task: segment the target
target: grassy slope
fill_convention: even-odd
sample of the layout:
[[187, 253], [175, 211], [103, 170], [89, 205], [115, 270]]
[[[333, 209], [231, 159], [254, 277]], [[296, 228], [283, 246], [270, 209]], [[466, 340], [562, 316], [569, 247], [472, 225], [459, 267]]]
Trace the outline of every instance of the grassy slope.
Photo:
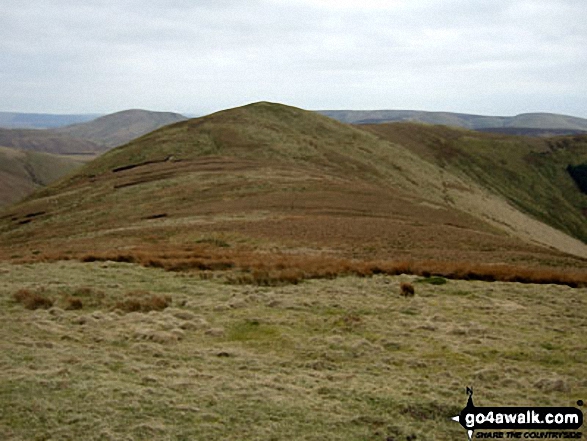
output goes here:
[[587, 225], [583, 211], [587, 206], [587, 195], [582, 194], [566, 170], [569, 164], [576, 165], [587, 161], [587, 136], [561, 138], [535, 139], [480, 134], [447, 128], [408, 124], [369, 125], [368, 129], [393, 142], [401, 143], [423, 157], [455, 173], [466, 176], [505, 198], [521, 210], [583, 241], [587, 241]]
[[[113, 149], [85, 166], [77, 174], [48, 188], [22, 204], [14, 207], [0, 220], [5, 255], [23, 257], [51, 252], [113, 251], [148, 245], [161, 253], [163, 249], [188, 247], [208, 237], [227, 236], [234, 247], [260, 250], [283, 249], [317, 252], [362, 259], [435, 259], [472, 262], [517, 262], [582, 266], [581, 261], [570, 262], [557, 252], [520, 241], [516, 236], [523, 231], [525, 241], [549, 244], [570, 253], [584, 255], [582, 245], [559, 233], [538, 227], [502, 200], [424, 160], [400, 145], [390, 143], [371, 133], [300, 109], [266, 103], [260, 103], [169, 126], [147, 135], [126, 146]], [[479, 219], [479, 212], [491, 208], [487, 218]], [[502, 231], [504, 221], [512, 231]]]
[[86, 140], [109, 147], [115, 147], [126, 143], [138, 137], [164, 126], [187, 119], [183, 116], [175, 113], [163, 112], [155, 112], [140, 110], [128, 110], [100, 117], [94, 120], [61, 128], [55, 130], [55, 132], [67, 135], [73, 137]]
[[[466, 405], [465, 385], [474, 387], [476, 406], [572, 406], [587, 395], [584, 371], [587, 347], [581, 328], [586, 320], [585, 290], [566, 287], [455, 281], [439, 286], [415, 282], [416, 296], [412, 300], [399, 297], [399, 283], [412, 277], [343, 278], [275, 288], [228, 285], [220, 279], [207, 280], [121, 263], [63, 263], [23, 265], [0, 264], [0, 319], [3, 323], [0, 344], [0, 437], [7, 440], [73, 439], [198, 440], [221, 439], [378, 440], [459, 440], [467, 436], [461, 426], [449, 419]], [[126, 314], [113, 310], [115, 303], [137, 289], [172, 297], [172, 307], [160, 312]], [[14, 301], [12, 295], [22, 288], [40, 292], [56, 301], [55, 309], [30, 311]], [[84, 302], [81, 310], [63, 311], [64, 300], [72, 295]]]
[[69, 154], [87, 154], [92, 155], [104, 150], [104, 148], [95, 143], [46, 130], [8, 129], [0, 129], [0, 146], [48, 153], [68, 155]]
[[32, 193], [40, 187], [45, 186], [71, 172], [82, 165], [81, 161], [77, 159], [30, 151], [18, 150], [0, 147], [0, 207], [9, 205], [18, 201]]

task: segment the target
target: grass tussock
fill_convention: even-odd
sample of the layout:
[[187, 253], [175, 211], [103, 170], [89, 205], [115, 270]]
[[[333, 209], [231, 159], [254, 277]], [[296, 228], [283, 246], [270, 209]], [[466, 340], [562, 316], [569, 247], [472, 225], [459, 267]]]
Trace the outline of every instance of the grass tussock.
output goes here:
[[42, 289], [36, 292], [31, 291], [28, 289], [19, 289], [13, 296], [15, 301], [22, 304], [25, 308], [30, 310], [43, 309], [50, 309], [53, 305], [54, 301], [45, 295]]
[[128, 313], [133, 312], [140, 312], [161, 311], [171, 305], [172, 301], [171, 296], [165, 296], [155, 295], [145, 291], [131, 291], [126, 294], [125, 299], [116, 303], [114, 308]]
[[80, 298], [76, 298], [76, 297], [71, 296], [66, 298], [66, 304], [65, 309], [68, 310], [79, 310], [83, 309], [83, 302]]

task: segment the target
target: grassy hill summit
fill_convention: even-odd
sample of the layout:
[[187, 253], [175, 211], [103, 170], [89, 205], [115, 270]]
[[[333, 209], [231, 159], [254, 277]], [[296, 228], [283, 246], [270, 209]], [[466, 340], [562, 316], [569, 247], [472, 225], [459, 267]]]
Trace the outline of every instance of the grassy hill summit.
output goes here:
[[278, 253], [326, 255], [333, 259], [475, 262], [487, 264], [520, 262], [531, 265], [551, 264], [582, 267], [583, 263], [569, 256], [587, 257], [584, 243], [513, 206], [504, 196], [478, 176], [443, 167], [410, 145], [424, 142], [418, 138], [430, 136], [426, 128], [414, 127], [409, 142], [401, 139], [391, 140], [371, 130], [350, 126], [311, 112], [279, 104], [261, 102], [170, 125], [108, 152], [81, 168], [78, 172], [11, 208], [1, 221], [0, 232], [8, 254], [24, 256], [55, 253], [77, 256], [88, 251], [113, 254], [131, 251], [156, 260], [167, 250], [167, 255], [222, 244], [208, 252], [208, 258], [235, 266], [244, 253]]
[[182, 115], [170, 112], [158, 112], [136, 109], [132, 109], [106, 115], [93, 120], [55, 129], [55, 132], [67, 135], [73, 137], [90, 141], [109, 148], [124, 144], [136, 138], [166, 125], [187, 119]]

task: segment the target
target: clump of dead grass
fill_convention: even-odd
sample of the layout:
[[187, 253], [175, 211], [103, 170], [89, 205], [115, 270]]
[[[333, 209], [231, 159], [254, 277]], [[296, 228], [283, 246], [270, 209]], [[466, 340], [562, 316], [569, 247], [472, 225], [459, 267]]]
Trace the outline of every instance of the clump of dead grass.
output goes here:
[[128, 313], [133, 312], [140, 312], [161, 311], [171, 305], [172, 301], [171, 296], [165, 296], [155, 295], [145, 291], [131, 291], [126, 293], [124, 300], [116, 302], [114, 308]]
[[65, 298], [65, 304], [66, 302], [65, 309], [68, 310], [78, 310], [83, 309], [83, 301], [80, 299], [72, 296]]
[[63, 304], [64, 302], [64, 309], [69, 310], [73, 310], [82, 309], [83, 307], [96, 308], [102, 308], [106, 303], [106, 295], [102, 290], [89, 286], [78, 286], [66, 293], [64, 293]]
[[43, 309], [50, 309], [53, 305], [54, 301], [48, 297], [44, 292], [44, 288], [34, 292], [27, 289], [19, 289], [13, 296], [15, 301], [22, 304], [25, 308], [30, 310]]

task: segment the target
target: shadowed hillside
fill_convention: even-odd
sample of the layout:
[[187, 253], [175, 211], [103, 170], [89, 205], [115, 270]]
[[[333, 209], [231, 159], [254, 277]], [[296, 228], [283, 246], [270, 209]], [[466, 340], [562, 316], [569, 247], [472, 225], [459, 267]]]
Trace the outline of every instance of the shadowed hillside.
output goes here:
[[0, 147], [0, 207], [15, 203], [39, 188], [45, 186], [81, 166], [82, 162], [76, 159], [37, 152], [11, 149]]
[[55, 131], [59, 133], [93, 142], [108, 147], [113, 147], [124, 144], [136, 138], [166, 125], [185, 120], [186, 118], [179, 114], [167, 112], [156, 112], [141, 110], [127, 110], [100, 117], [94, 120], [57, 129]]
[[492, 193], [468, 176], [450, 172], [399, 142], [391, 142], [377, 134], [306, 111], [278, 104], [258, 103], [167, 126], [97, 158], [74, 175], [42, 191], [6, 212], [0, 221], [0, 231], [5, 255], [53, 259], [86, 255], [86, 259], [117, 258], [162, 265], [159, 259], [188, 259], [193, 266], [244, 267], [253, 260], [268, 261], [261, 256], [278, 253], [284, 265], [304, 266], [303, 259], [319, 264], [319, 256], [326, 256], [344, 267], [343, 259], [466, 262], [583, 267], [583, 261], [569, 256], [587, 256], [584, 244], [514, 209], [501, 195]]
[[94, 155], [105, 150], [105, 148], [93, 142], [46, 130], [8, 129], [0, 129], [0, 146], [18, 149], [57, 154], [70, 155], [76, 154], [83, 155]]

